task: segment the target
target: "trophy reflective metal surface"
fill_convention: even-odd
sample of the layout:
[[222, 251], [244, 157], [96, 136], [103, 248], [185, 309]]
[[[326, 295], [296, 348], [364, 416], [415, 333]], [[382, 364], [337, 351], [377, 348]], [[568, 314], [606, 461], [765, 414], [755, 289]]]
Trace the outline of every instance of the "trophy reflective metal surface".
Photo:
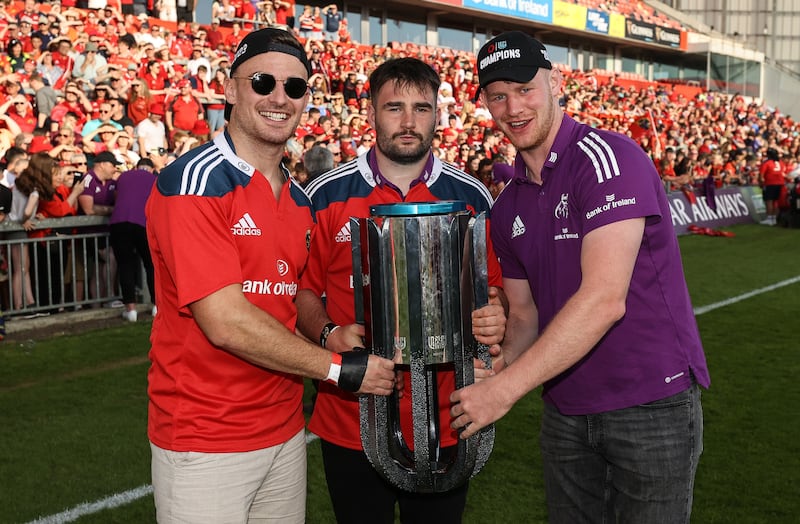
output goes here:
[[477, 343], [472, 334], [471, 311], [488, 303], [488, 281], [485, 215], [471, 217], [462, 201], [447, 201], [431, 203], [403, 203], [372, 206], [370, 218], [351, 218], [356, 319], [365, 325], [365, 346], [373, 353], [393, 360], [410, 371], [413, 438], [413, 452], [408, 437], [402, 431], [398, 395], [394, 393], [387, 397], [368, 395], [360, 397], [360, 419], [362, 443], [367, 456], [377, 471], [393, 485], [411, 492], [443, 492], [461, 485], [482, 468], [491, 453], [495, 429], [492, 425], [467, 439], [459, 439], [454, 455], [446, 457], [442, 455], [441, 436], [449, 427], [441, 428], [439, 420], [437, 370], [454, 370], [456, 389], [474, 383], [473, 356], [490, 365], [489, 348]]

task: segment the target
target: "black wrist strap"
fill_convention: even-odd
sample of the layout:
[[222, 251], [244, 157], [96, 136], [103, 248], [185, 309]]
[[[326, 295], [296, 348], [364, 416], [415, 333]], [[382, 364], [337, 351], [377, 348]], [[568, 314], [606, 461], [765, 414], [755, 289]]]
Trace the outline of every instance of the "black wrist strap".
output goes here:
[[342, 359], [341, 371], [338, 381], [338, 385], [342, 390], [350, 392], [357, 392], [361, 387], [362, 382], [366, 373], [369, 356], [369, 352], [362, 349], [355, 349], [352, 351], [341, 353]]
[[338, 325], [332, 322], [328, 322], [323, 328], [320, 334], [320, 339], [319, 337], [320, 345], [324, 348], [326, 348], [327, 340], [329, 336], [335, 329], [339, 327]]

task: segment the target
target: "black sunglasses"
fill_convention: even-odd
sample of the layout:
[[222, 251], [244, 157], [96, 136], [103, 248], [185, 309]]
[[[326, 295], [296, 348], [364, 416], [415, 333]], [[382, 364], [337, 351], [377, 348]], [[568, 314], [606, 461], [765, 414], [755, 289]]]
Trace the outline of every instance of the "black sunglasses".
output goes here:
[[[253, 91], [258, 94], [264, 96], [268, 95], [274, 91], [277, 81], [273, 75], [266, 73], [258, 72], [249, 77], [236, 77], [250, 80]], [[284, 90], [287, 96], [293, 99], [300, 99], [307, 93], [308, 87], [306, 80], [298, 77], [290, 77], [283, 81]]]

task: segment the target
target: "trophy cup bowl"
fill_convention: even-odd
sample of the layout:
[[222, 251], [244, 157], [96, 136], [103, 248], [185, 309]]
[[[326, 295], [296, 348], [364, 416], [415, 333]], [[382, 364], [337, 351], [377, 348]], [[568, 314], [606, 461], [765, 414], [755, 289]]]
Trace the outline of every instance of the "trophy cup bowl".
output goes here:
[[444, 492], [459, 486], [480, 471], [491, 453], [494, 439], [494, 427], [490, 425], [468, 439], [459, 439], [453, 454], [442, 456], [437, 372], [448, 368], [454, 372], [456, 389], [474, 383], [473, 357], [481, 358], [487, 366], [491, 364], [488, 348], [474, 340], [471, 327], [471, 311], [488, 303], [488, 281], [485, 214], [473, 218], [462, 201], [441, 201], [429, 203], [400, 203], [372, 206], [369, 218], [351, 218], [356, 319], [365, 325], [365, 346], [372, 353], [394, 360], [400, 368], [410, 371], [413, 451], [401, 427], [400, 400], [396, 392], [386, 397], [366, 395], [359, 398], [362, 445], [371, 463], [386, 480], [404, 490], [423, 493]]

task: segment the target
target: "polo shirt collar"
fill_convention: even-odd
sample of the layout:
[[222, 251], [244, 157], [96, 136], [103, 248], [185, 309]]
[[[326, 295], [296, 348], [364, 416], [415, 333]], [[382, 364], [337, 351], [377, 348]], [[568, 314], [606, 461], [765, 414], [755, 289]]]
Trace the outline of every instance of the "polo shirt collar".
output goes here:
[[[376, 186], [381, 188], [388, 187], [392, 188], [402, 194], [402, 191], [395, 185], [380, 174], [374, 147], [367, 152], [367, 161]], [[420, 183], [427, 184], [432, 175], [434, 166], [434, 160], [432, 152], [429, 152], [427, 161], [421, 174], [410, 183], [409, 189]]]

